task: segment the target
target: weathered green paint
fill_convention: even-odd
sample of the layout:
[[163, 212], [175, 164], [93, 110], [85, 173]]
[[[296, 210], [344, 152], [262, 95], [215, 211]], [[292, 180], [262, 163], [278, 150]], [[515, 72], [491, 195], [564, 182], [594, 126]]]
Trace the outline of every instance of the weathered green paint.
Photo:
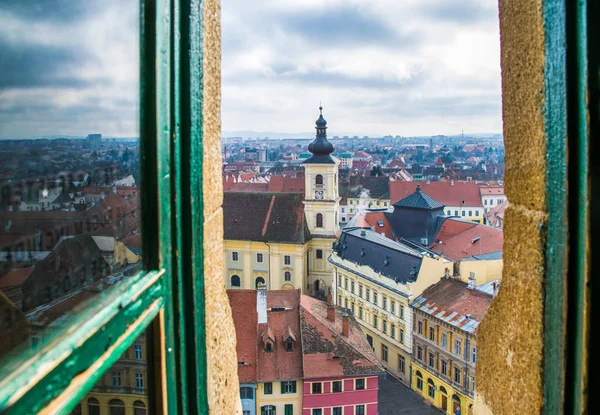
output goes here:
[[566, 68], [566, 25], [564, 0], [544, 0], [545, 47], [546, 51], [545, 76], [545, 116], [547, 155], [546, 181], [546, 203], [548, 215], [547, 221], [545, 275], [544, 362], [544, 414], [561, 414], [563, 409], [564, 390], [566, 311], [567, 247], [567, 171]]
[[584, 371], [586, 348], [584, 331], [587, 288], [588, 267], [589, 221], [590, 217], [588, 183], [589, 132], [587, 59], [588, 53], [587, 28], [587, 9], [588, 5], [586, 0], [568, 1], [566, 10], [567, 22], [567, 107], [568, 136], [569, 218], [569, 257], [568, 302], [566, 374], [567, 380], [565, 387], [565, 413], [578, 414], [584, 413]]
[[175, 30], [177, 41], [174, 48], [175, 109], [174, 114], [177, 131], [174, 150], [178, 184], [176, 194], [178, 212], [179, 230], [178, 234], [180, 246], [185, 248], [179, 251], [179, 259], [182, 325], [187, 329], [185, 344], [186, 348], [185, 361], [194, 370], [189, 372], [187, 398], [195, 413], [208, 413], [208, 406], [206, 394], [206, 354], [203, 261], [203, 241], [202, 170], [203, 161], [202, 140], [202, 107], [203, 99], [202, 76], [202, 3], [194, 0], [175, 0]]
[[586, 1], [546, 0], [544, 4], [544, 15], [546, 40], [545, 90], [547, 154], [547, 205], [548, 217], [547, 228], [544, 374], [545, 414], [569, 413], [579, 414], [584, 412], [586, 404], [585, 376], [586, 358], [586, 313], [588, 292], [587, 281], [589, 273], [589, 227], [590, 215], [588, 174], [590, 153], [588, 99], [588, 70], [587, 11], [588, 5]]
[[[72, 319], [55, 341], [48, 344], [34, 357], [10, 373], [3, 373], [0, 382], [0, 414], [13, 414], [36, 413], [61, 394], [70, 385], [74, 378], [96, 362], [101, 361], [101, 369], [80, 382], [82, 386], [77, 393], [66, 398], [66, 411], [72, 409], [83, 395], [95, 384], [100, 377], [122, 354], [125, 349], [131, 345], [159, 310], [153, 303], [162, 304], [163, 278], [159, 273], [151, 272], [147, 274], [141, 274], [124, 283], [123, 291], [117, 296], [107, 296]], [[115, 343], [127, 329], [132, 324], [151, 307], [153, 307], [147, 319], [141, 324], [127, 337], [119, 340], [115, 352], [107, 357], [103, 357], [104, 352]]]

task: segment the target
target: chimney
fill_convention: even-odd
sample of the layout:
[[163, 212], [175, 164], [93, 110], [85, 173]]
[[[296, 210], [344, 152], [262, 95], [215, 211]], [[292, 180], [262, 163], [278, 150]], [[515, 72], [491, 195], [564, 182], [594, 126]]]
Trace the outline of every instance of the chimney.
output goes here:
[[257, 289], [257, 303], [256, 303], [258, 318], [258, 324], [267, 324], [267, 292], [266, 285], [260, 285]]
[[333, 305], [329, 305], [327, 308], [327, 319], [330, 321], [335, 323], [336, 317], [336, 307]]
[[328, 290], [327, 299], [327, 304], [328, 306], [332, 306], [333, 305], [332, 298], [331, 286]]
[[474, 272], [470, 272], [470, 276], [469, 276], [467, 288], [472, 290], [475, 289], [476, 285], [476, 277]]
[[349, 319], [347, 310], [344, 310], [344, 312], [342, 316], [342, 335], [346, 336], [347, 338], [349, 335]]

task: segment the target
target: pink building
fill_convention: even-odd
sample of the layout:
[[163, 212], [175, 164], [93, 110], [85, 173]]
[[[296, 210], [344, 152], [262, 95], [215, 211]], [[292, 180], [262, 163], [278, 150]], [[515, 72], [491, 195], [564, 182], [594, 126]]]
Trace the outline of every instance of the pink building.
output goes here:
[[303, 415], [376, 415], [378, 411], [378, 375], [384, 372], [354, 317], [345, 313], [342, 308], [333, 306], [308, 296], [302, 296], [300, 313], [301, 323], [304, 377], [303, 388]]
[[367, 153], [361, 151], [356, 153], [355, 153], [352, 164], [352, 170], [367, 171], [371, 170], [373, 164], [372, 161], [372, 156]]

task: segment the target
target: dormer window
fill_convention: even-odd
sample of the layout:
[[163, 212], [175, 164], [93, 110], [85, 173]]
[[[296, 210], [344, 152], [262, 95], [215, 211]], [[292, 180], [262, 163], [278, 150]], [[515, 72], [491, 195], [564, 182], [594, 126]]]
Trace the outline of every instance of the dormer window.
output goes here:
[[267, 326], [264, 331], [262, 335], [262, 339], [264, 346], [264, 348], [265, 352], [269, 353], [273, 352], [274, 345], [275, 341], [275, 337], [273, 332], [269, 325]]
[[286, 352], [291, 352], [294, 350], [294, 346], [296, 341], [296, 335], [293, 329], [288, 325], [287, 327], [282, 334], [282, 338]]

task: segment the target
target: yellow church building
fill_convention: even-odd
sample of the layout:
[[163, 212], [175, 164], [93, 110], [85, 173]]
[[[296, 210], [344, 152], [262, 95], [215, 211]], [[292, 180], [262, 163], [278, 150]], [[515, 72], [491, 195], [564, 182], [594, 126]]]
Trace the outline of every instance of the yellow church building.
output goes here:
[[261, 193], [225, 192], [223, 205], [224, 219], [224, 284], [229, 289], [254, 289], [263, 284], [270, 290], [300, 289], [306, 294], [325, 298], [328, 290], [333, 284], [333, 268], [327, 260], [332, 253], [332, 245], [339, 233], [338, 160], [331, 156], [334, 147], [326, 138], [327, 123], [321, 112], [316, 124], [316, 139], [307, 147], [312, 155], [303, 164], [305, 171], [304, 193]]

